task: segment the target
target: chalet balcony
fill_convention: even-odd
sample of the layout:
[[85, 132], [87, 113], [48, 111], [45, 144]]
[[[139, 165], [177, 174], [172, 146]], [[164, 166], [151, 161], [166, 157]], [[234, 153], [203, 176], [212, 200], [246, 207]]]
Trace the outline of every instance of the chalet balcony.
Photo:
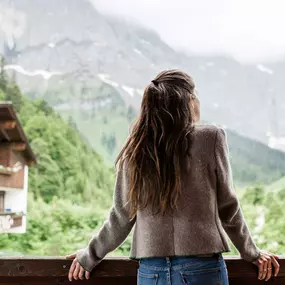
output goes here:
[[[72, 261], [57, 257], [44, 258], [40, 257], [23, 258], [17, 257], [2, 257], [0, 260], [0, 285], [6, 285], [10, 284], [17, 285], [59, 285], [70, 284], [67, 275], [71, 262]], [[81, 284], [112, 285], [137, 285], [136, 278], [138, 263], [124, 258], [110, 258], [103, 261], [94, 271], [90, 280], [76, 281], [72, 283]], [[280, 259], [281, 270], [278, 277], [266, 282], [257, 280], [257, 268], [252, 264], [238, 258], [228, 257], [226, 259], [230, 282], [230, 285], [254, 285], [266, 283], [266, 284], [285, 285], [285, 257]]]
[[4, 167], [1, 165], [0, 166], [0, 174], [5, 175], [12, 175], [13, 171], [8, 168]]
[[21, 214], [10, 212], [0, 212], [0, 229], [3, 230], [9, 230], [10, 228], [21, 227], [22, 225], [23, 219], [23, 215]]

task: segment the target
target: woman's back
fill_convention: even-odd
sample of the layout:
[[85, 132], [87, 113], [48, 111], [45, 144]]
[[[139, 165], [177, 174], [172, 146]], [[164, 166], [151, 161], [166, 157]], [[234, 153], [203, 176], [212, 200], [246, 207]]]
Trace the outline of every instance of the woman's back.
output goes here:
[[[183, 187], [177, 203], [177, 208], [174, 210], [168, 208], [166, 214], [153, 215], [150, 209], [146, 209], [137, 212], [137, 221], [135, 227], [133, 247], [131, 256], [179, 256], [226, 252], [230, 250], [223, 230], [222, 223], [226, 224], [225, 230], [235, 239], [242, 255], [246, 259], [252, 261], [258, 257], [259, 252], [251, 239], [250, 234], [243, 219], [234, 190], [233, 191], [228, 159], [226, 139], [224, 131], [216, 126], [204, 125], [196, 125], [191, 133], [190, 140], [189, 156], [187, 158], [189, 164], [183, 176]], [[221, 211], [227, 213], [222, 217], [218, 216]], [[231, 211], [224, 211], [227, 206], [231, 206]], [[223, 197], [223, 202], [219, 201], [219, 197]]]
[[[170, 260], [174, 260], [181, 267], [186, 261], [181, 257], [194, 258], [214, 257], [210, 264], [202, 261], [201, 268], [208, 270], [212, 261], [217, 265], [223, 276], [221, 280], [226, 280], [225, 264], [220, 254], [230, 250], [225, 234], [226, 232], [244, 259], [248, 261], [255, 261], [259, 266], [261, 277], [271, 278], [272, 269], [271, 264], [279, 265], [274, 256], [260, 252], [253, 241], [241, 211], [233, 185], [226, 135], [224, 130], [215, 126], [197, 124], [200, 118], [200, 104], [195, 92], [195, 84], [190, 76], [178, 70], [168, 70], [160, 73], [145, 89], [140, 113], [134, 125], [130, 135], [117, 160], [118, 166], [113, 205], [108, 219], [97, 235], [91, 240], [87, 248], [79, 251], [76, 256], [84, 270], [90, 272], [102, 259], [105, 255], [119, 246], [134, 227], [131, 257], [140, 260], [146, 266], [153, 264], [152, 272], [156, 270], [156, 262], [167, 265], [167, 270], [171, 275], [172, 265]], [[188, 272], [195, 269], [189, 267]], [[153, 273], [153, 277], [159, 273]]]

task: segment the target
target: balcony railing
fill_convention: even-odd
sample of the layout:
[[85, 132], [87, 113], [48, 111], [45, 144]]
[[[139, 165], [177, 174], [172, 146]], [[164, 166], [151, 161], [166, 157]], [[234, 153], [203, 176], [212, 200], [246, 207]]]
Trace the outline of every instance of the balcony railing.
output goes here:
[[[48, 285], [59, 285], [70, 284], [67, 278], [67, 274], [72, 261], [61, 258], [52, 257], [48, 258], [36, 258], [2, 257], [0, 260], [0, 285]], [[136, 276], [138, 264], [134, 261], [129, 260], [126, 258], [110, 258], [103, 261], [93, 272], [90, 280], [74, 281], [71, 283], [82, 284], [111, 285], [137, 285]], [[262, 284], [265, 282], [257, 280], [257, 268], [253, 265], [240, 259], [227, 257], [226, 260], [230, 281], [230, 285], [253, 285]], [[281, 269], [278, 277], [267, 282], [265, 284], [285, 285], [285, 258], [280, 258]]]
[[0, 212], [0, 233], [4, 230], [8, 230], [11, 228], [19, 227], [23, 225], [22, 224], [23, 216], [16, 213], [10, 212]]

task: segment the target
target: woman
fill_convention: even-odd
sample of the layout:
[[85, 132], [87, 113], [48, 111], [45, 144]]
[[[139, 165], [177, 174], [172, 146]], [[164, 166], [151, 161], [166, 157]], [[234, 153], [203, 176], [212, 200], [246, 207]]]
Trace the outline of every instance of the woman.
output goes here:
[[87, 247], [68, 257], [74, 259], [69, 272], [69, 279], [89, 278], [92, 270], [107, 254], [115, 249], [123, 242], [134, 227], [131, 257], [140, 260], [138, 275], [138, 285], [158, 284], [167, 284], [179, 285], [186, 284], [228, 284], [227, 270], [221, 254], [230, 250], [224, 231], [226, 232], [244, 259], [259, 266], [259, 279], [270, 280], [273, 270], [276, 277], [280, 268], [276, 256], [259, 250], [254, 243], [242, 214], [236, 194], [233, 187], [226, 136], [224, 130], [215, 126], [197, 124], [200, 118], [200, 103], [195, 94], [195, 86], [191, 77], [179, 70], [168, 70], [160, 73], [146, 88], [143, 96], [140, 114], [126, 143], [119, 155], [116, 163], [118, 167], [114, 196], [114, 202], [109, 218], [104, 224], [98, 234], [94, 236]]

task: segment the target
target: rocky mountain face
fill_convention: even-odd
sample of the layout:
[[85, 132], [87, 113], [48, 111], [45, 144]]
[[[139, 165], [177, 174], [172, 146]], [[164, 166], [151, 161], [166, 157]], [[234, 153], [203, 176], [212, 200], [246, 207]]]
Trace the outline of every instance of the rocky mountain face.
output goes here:
[[[202, 103], [202, 115], [204, 120], [224, 125], [246, 136], [265, 142], [268, 129], [276, 135], [285, 135], [280, 132], [285, 130], [285, 109], [284, 82], [285, 65], [283, 61], [268, 64], [244, 65], [230, 58], [224, 57], [213, 57], [191, 56], [176, 51], [166, 44], [155, 32], [131, 22], [114, 17], [100, 14], [88, 0], [51, 0], [47, 1], [31, 0], [0, 0], [0, 51], [5, 55], [7, 63], [5, 68], [11, 71], [25, 93], [31, 97], [43, 97], [60, 110], [91, 107], [104, 108], [114, 100], [125, 106], [132, 105], [136, 110], [139, 106], [144, 86], [161, 70], [167, 68], [180, 68], [188, 72], [196, 81], [198, 94]], [[101, 95], [102, 88], [109, 89], [105, 93], [107, 97]]]

